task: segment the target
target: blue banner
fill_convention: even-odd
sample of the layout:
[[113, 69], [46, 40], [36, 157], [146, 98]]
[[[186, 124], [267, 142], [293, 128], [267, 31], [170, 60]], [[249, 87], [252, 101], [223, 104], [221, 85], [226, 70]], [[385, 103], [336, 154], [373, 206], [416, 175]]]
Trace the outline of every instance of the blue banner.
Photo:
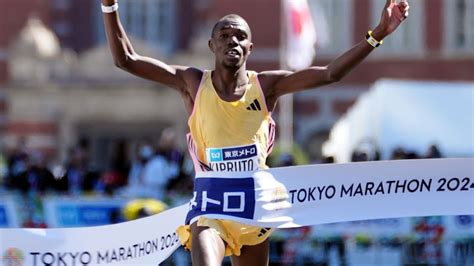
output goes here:
[[120, 211], [120, 206], [108, 206], [80, 205], [61, 205], [57, 207], [57, 218], [60, 224], [64, 227], [89, 226], [95, 226], [116, 223], [117, 216]]
[[54, 197], [47, 197], [43, 199], [43, 204], [45, 212], [45, 216], [48, 226], [53, 227], [80, 227], [97, 226], [115, 223], [123, 221], [121, 213], [121, 208], [126, 204], [127, 200], [120, 198], [82, 198]]
[[196, 178], [194, 185], [194, 197], [189, 204], [191, 208], [186, 218], [186, 224], [189, 224], [191, 220], [195, 217], [206, 214], [229, 215], [236, 217], [247, 219], [253, 219], [255, 210], [255, 190], [254, 179], [250, 177], [248, 178], [222, 179], [223, 178]]
[[9, 227], [9, 222], [8, 220], [6, 208], [4, 206], [0, 205], [0, 227]]
[[18, 220], [17, 209], [18, 200], [16, 198], [9, 196], [1, 195], [0, 200], [0, 228], [12, 228], [20, 226], [20, 224]]

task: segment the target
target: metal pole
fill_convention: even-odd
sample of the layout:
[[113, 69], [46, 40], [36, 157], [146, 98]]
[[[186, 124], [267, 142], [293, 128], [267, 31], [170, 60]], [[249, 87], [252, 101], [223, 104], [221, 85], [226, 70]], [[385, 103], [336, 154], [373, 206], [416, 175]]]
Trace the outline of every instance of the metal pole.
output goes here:
[[[288, 94], [279, 98], [279, 113], [278, 120], [280, 132], [279, 134], [280, 136], [279, 141], [282, 153], [291, 153], [292, 148], [293, 144], [293, 94]], [[287, 24], [286, 17], [285, 0], [280, 0], [280, 60], [279, 59], [280, 69], [289, 69], [286, 61], [287, 57], [286, 53], [287, 45], [286, 43], [287, 39]]]

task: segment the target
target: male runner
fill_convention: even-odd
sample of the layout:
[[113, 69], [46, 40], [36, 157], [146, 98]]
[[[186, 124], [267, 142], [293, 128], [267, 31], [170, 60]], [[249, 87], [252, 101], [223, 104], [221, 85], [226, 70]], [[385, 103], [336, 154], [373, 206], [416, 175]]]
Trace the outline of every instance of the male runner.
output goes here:
[[[215, 24], [208, 44], [210, 49], [214, 54], [215, 70], [205, 71], [193, 67], [169, 65], [159, 60], [140, 55], [135, 52], [120, 22], [116, 0], [102, 0], [106, 33], [115, 63], [118, 67], [137, 76], [154, 81], [175, 89], [181, 94], [189, 115], [189, 123], [188, 147], [195, 163], [195, 171], [251, 171], [266, 167], [265, 161], [272, 148], [275, 128], [271, 115], [278, 98], [285, 94], [320, 87], [340, 80], [382, 43], [383, 39], [394, 31], [407, 18], [409, 6], [406, 0], [387, 0], [379, 25], [355, 46], [326, 66], [313, 66], [297, 72], [282, 70], [266, 71], [258, 73], [246, 70], [246, 62], [253, 49], [252, 34], [247, 22], [239, 15], [228, 15], [222, 18]], [[221, 265], [224, 256], [231, 255], [232, 265], [268, 265], [268, 238], [271, 230], [254, 227], [226, 220], [209, 219], [201, 217], [196, 221], [192, 221], [191, 225], [179, 229], [180, 238], [185, 247], [191, 250], [193, 265]], [[225, 164], [214, 151], [222, 151], [223, 147], [229, 152]]]

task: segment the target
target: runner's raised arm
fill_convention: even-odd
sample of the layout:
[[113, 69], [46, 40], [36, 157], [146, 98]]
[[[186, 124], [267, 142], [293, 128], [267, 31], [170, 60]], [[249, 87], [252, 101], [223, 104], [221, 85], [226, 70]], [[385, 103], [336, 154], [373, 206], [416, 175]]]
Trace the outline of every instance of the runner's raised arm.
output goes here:
[[159, 60], [145, 56], [139, 55], [134, 49], [120, 21], [119, 15], [117, 11], [118, 5], [117, 0], [102, 0], [102, 6], [104, 7], [103, 14], [107, 38], [113, 57], [115, 64], [120, 68], [139, 77], [158, 82], [162, 84], [178, 90], [185, 100], [187, 110], [192, 109], [192, 105], [197, 88], [202, 75], [202, 71], [195, 68], [184, 66], [169, 65]]
[[396, 0], [386, 0], [386, 4], [383, 10], [379, 24], [362, 40], [352, 48], [334, 60], [326, 66], [314, 66], [295, 72], [283, 70], [262, 72], [259, 76], [264, 91], [270, 108], [272, 109], [278, 97], [285, 94], [318, 87], [339, 81], [358, 65], [377, 47], [382, 43], [383, 39], [395, 31], [408, 16], [409, 5], [407, 0], [402, 0], [399, 2]]

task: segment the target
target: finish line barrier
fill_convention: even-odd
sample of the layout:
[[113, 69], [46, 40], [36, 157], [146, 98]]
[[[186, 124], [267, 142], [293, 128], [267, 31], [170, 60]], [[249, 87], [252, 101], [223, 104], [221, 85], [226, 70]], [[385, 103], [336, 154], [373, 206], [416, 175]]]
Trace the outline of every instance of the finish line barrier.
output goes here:
[[212, 172], [200, 173], [196, 178], [194, 196], [190, 203], [174, 208], [153, 216], [129, 222], [105, 226], [62, 229], [0, 229], [0, 253], [2, 265], [157, 265], [170, 256], [180, 245], [175, 231], [177, 227], [200, 216], [229, 219], [263, 227], [286, 228], [349, 221], [404, 217], [448, 215], [474, 215], [474, 158], [442, 159], [409, 160], [302, 166], [274, 168], [254, 173], [222, 173]]

